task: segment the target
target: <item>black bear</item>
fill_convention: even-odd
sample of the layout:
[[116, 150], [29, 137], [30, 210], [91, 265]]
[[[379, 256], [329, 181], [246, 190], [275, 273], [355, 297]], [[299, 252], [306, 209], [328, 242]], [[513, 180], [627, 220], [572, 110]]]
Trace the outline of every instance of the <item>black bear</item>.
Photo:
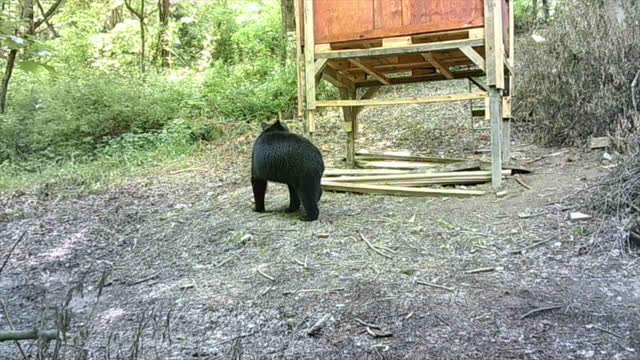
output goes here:
[[287, 184], [290, 195], [290, 204], [286, 212], [294, 212], [299, 210], [301, 201], [307, 214], [301, 220], [306, 221], [316, 221], [319, 215], [318, 203], [322, 195], [321, 180], [324, 170], [323, 158], [318, 148], [305, 138], [290, 132], [287, 126], [278, 121], [271, 125], [262, 123], [262, 132], [255, 142], [252, 156], [251, 179], [255, 202], [255, 211], [260, 212], [265, 211], [265, 195], [268, 181]]

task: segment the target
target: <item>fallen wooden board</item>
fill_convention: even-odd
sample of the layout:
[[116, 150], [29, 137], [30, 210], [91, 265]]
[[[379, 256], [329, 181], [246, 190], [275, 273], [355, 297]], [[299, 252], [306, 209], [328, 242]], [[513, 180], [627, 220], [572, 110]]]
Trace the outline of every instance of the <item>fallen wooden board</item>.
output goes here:
[[355, 161], [355, 165], [360, 168], [369, 169], [391, 169], [408, 170], [425, 169], [437, 167], [441, 164], [436, 163], [418, 162], [400, 161], [384, 160], [378, 161], [374, 160], [368, 161], [357, 159]]
[[[511, 170], [513, 175], [514, 174], [528, 174], [533, 173], [533, 170], [524, 166], [511, 164], [504, 164], [504, 162], [502, 166], [503, 170]], [[487, 170], [487, 171], [491, 169], [491, 162], [481, 162], [481, 170]]]
[[367, 160], [399, 160], [415, 162], [423, 162], [445, 164], [463, 162], [467, 159], [449, 158], [425, 157], [420, 156], [408, 155], [386, 152], [382, 153], [374, 153], [364, 152], [356, 152], [356, 159]]
[[[484, 178], [486, 177], [491, 178], [491, 171], [469, 171], [467, 172], [430, 173], [419, 173], [397, 174], [376, 175], [356, 176], [344, 176], [331, 179], [331, 181], [338, 182], [359, 182], [357, 183], [366, 182], [384, 181], [405, 180], [415, 180], [440, 179], [463, 180], [468, 177], [480, 177]], [[502, 176], [511, 176], [511, 170], [502, 170]]]
[[448, 189], [436, 189], [418, 188], [394, 186], [367, 184], [359, 184], [343, 183], [328, 181], [322, 181], [322, 189], [328, 191], [335, 191], [379, 194], [394, 195], [420, 197], [429, 196], [469, 197], [472, 196], [481, 196], [487, 193], [483, 191]]
[[426, 186], [431, 185], [462, 185], [479, 184], [486, 183], [491, 181], [491, 177], [482, 176], [478, 177], [468, 177], [461, 179], [450, 178], [432, 179], [405, 180], [369, 182], [365, 184], [375, 184], [395, 186], [414, 187]]
[[410, 170], [384, 169], [326, 169], [322, 176], [328, 177], [345, 176], [370, 175], [378, 175], [393, 174], [410, 173]]

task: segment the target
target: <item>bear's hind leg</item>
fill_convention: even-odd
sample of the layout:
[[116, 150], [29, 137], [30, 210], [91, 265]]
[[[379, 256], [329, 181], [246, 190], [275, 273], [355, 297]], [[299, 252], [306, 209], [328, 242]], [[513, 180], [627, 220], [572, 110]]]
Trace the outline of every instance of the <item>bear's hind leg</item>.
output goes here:
[[286, 212], [290, 212], [289, 213], [298, 211], [300, 207], [300, 199], [295, 188], [291, 185], [288, 185], [289, 192], [290, 196], [290, 204], [286, 211]]
[[267, 187], [267, 181], [264, 180], [252, 179], [252, 186], [254, 195], [255, 205], [255, 212], [265, 212], [265, 195]]
[[304, 206], [306, 214], [302, 219], [304, 221], [314, 221], [318, 219], [319, 214], [318, 201], [318, 196], [320, 184], [318, 180], [317, 183], [309, 184], [302, 188], [301, 193], [303, 206]]

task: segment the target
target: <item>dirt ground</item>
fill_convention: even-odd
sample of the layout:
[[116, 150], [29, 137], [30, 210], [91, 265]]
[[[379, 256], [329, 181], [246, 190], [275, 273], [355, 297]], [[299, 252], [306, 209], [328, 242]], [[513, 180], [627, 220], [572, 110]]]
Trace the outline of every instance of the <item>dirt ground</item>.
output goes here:
[[[522, 144], [513, 146], [516, 163], [527, 163], [535, 173], [520, 178], [533, 189], [528, 190], [513, 179], [506, 181], [507, 197], [497, 198], [494, 194], [472, 199], [394, 197], [324, 192], [319, 222], [299, 222], [300, 214], [284, 214], [288, 199], [285, 186], [269, 184], [266, 214], [255, 214], [248, 172], [252, 135], [213, 145], [189, 167], [168, 167], [131, 179], [127, 184], [95, 194], [63, 195], [45, 190], [0, 194], [0, 253], [2, 262], [14, 241], [25, 234], [0, 276], [0, 297], [8, 310], [0, 316], [0, 329], [8, 330], [7, 314], [16, 329], [55, 328], [56, 309], [70, 310], [69, 343], [61, 348], [60, 358], [125, 359], [640, 359], [640, 262], [635, 254], [621, 256], [614, 247], [592, 252], [589, 243], [599, 219], [573, 223], [566, 218], [576, 207], [572, 194], [587, 191], [591, 181], [605, 172], [600, 153], [585, 153], [577, 149], [544, 149]], [[463, 106], [434, 114], [411, 109], [388, 113], [373, 108], [363, 111], [363, 137], [358, 146], [373, 149], [403, 148], [428, 154], [466, 154], [486, 142], [486, 136], [464, 129], [435, 130], [423, 124], [440, 114], [460, 114]], [[338, 163], [343, 152], [339, 115], [331, 112], [321, 119], [316, 139], [329, 163]], [[21, 359], [21, 355], [13, 342], [0, 343], [0, 358]], [[36, 342], [21, 342], [25, 352], [36, 353]], [[384, 256], [371, 250], [362, 237], [381, 248]], [[396, 117], [395, 127], [385, 135], [386, 122]]]

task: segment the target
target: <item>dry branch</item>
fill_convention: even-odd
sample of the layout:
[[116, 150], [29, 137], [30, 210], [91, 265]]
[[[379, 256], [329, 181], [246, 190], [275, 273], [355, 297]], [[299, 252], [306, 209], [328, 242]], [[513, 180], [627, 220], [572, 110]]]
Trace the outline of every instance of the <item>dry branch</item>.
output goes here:
[[557, 309], [562, 308], [562, 306], [551, 306], [547, 307], [544, 307], [535, 309], [528, 312], [522, 316], [521, 315], [520, 320], [522, 320], [530, 316], [541, 312], [554, 310]]
[[416, 283], [422, 285], [431, 287], [436, 288], [443, 289], [449, 291], [453, 291], [456, 289], [449, 287], [445, 286], [427, 282], [417, 280]]
[[354, 320], [361, 325], [362, 325], [369, 328], [376, 329], [380, 330], [381, 328], [380, 326], [375, 324], [369, 323], [366, 322], [358, 318], [355, 318]]
[[53, 340], [60, 340], [60, 334], [58, 330], [40, 330], [34, 329], [32, 330], [18, 330], [0, 331], [0, 342], [7, 341], [32, 340], [42, 340], [46, 341]]
[[475, 274], [479, 273], [495, 271], [497, 269], [494, 267], [487, 267], [483, 268], [479, 268], [466, 271], [465, 270], [465, 274]]
[[368, 334], [374, 337], [392, 337], [393, 335], [393, 333], [388, 333], [390, 332], [384, 333], [377, 333], [372, 330], [371, 329], [370, 327], [366, 327], [366, 330]]
[[393, 259], [393, 257], [392, 256], [387, 254], [382, 251], [377, 247], [370, 243], [362, 233], [359, 233], [360, 236], [362, 240], [366, 243], [368, 247], [380, 255], [389, 259]]
[[275, 278], [272, 277], [263, 272], [260, 268], [255, 269], [257, 270], [258, 274], [259, 274], [269, 280], [273, 282], [275, 282]]
[[556, 236], [540, 241], [522, 248], [520, 249], [515, 250], [511, 251], [511, 254], [519, 254], [531, 249], [549, 242], [556, 238], [554, 237]]
[[316, 332], [320, 330], [326, 321], [329, 319], [330, 315], [328, 314], [326, 314], [317, 322], [310, 328], [306, 331], [309, 336], [313, 336]]
[[23, 239], [26, 235], [27, 232], [26, 231], [22, 233], [22, 234], [18, 239], [13, 245], [9, 251], [1, 267], [0, 268], [0, 275], [8, 262], [13, 252], [17, 246]]

